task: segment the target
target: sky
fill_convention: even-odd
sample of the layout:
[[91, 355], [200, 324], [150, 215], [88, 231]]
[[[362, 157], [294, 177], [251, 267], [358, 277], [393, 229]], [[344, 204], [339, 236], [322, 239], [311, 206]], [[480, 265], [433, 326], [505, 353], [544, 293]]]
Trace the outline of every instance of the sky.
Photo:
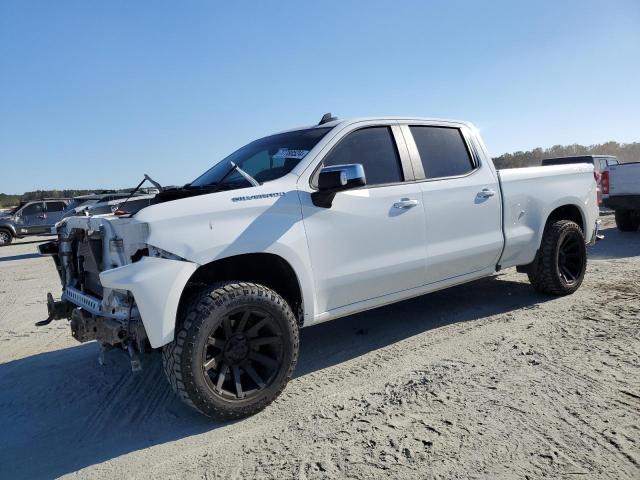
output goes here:
[[123, 188], [135, 185], [147, 173], [164, 185], [186, 184], [229, 153], [256, 138], [288, 128], [316, 123], [326, 111], [341, 118], [394, 115], [462, 119], [475, 123], [492, 155], [558, 144], [640, 141], [640, 0], [468, 1], [234, 1], [66, 1], [0, 0], [0, 192], [9, 193], [58, 188]]

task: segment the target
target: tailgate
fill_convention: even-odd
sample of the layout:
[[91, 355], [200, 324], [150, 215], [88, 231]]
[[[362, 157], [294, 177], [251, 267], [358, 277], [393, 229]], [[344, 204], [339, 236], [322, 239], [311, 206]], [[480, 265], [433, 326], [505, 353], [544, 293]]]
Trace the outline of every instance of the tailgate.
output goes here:
[[626, 195], [640, 195], [640, 162], [615, 165], [608, 166], [609, 174], [609, 195], [613, 196]]

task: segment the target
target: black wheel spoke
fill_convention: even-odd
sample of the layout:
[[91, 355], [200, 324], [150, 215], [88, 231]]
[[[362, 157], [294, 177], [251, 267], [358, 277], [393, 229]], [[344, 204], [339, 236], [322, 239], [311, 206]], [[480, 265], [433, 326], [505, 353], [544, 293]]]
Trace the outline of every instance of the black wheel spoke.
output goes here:
[[267, 316], [262, 319], [254, 325], [247, 331], [247, 335], [250, 337], [254, 337], [258, 334], [259, 330], [267, 324], [270, 319], [271, 318]]
[[278, 362], [274, 359], [260, 353], [254, 351], [250, 354], [249, 358], [265, 366], [269, 367], [273, 367], [277, 366]]
[[221, 350], [224, 348], [225, 342], [224, 340], [219, 339], [212, 336], [210, 336], [207, 341], [208, 345], [214, 346], [215, 347]]
[[239, 367], [235, 364], [232, 368], [235, 385], [237, 397], [239, 398], [243, 398], [244, 397], [244, 393], [242, 388], [241, 379], [241, 375]]
[[213, 357], [205, 362], [203, 366], [206, 372], [217, 366], [222, 358], [222, 354], [216, 355], [218, 356]]
[[251, 314], [251, 310], [246, 310], [243, 314], [236, 327], [235, 332], [238, 333], [243, 332], [245, 328]]
[[253, 367], [252, 365], [248, 364], [244, 366], [244, 370], [259, 388], [261, 388], [265, 387], [265, 383]]
[[256, 348], [263, 345], [273, 344], [278, 343], [278, 345], [282, 341], [281, 337], [277, 336], [269, 336], [267, 337], [259, 337], [252, 340], [251, 343], [252, 347]]
[[564, 276], [566, 281], [571, 282], [575, 281], [575, 277], [571, 272], [566, 266], [561, 266], [560, 268]]
[[216, 389], [220, 394], [222, 391], [222, 387], [224, 383], [226, 377], [226, 373], [229, 371], [229, 367], [226, 363], [224, 364], [223, 364], [217, 379]]
[[228, 316], [224, 318], [223, 323], [223, 327], [225, 335], [225, 337], [227, 340], [231, 337], [233, 333], [231, 324], [231, 320]]

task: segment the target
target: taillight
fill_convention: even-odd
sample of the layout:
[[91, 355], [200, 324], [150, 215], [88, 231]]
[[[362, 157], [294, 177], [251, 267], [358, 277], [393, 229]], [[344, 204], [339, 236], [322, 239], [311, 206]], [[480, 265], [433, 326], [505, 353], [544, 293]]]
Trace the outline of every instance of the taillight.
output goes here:
[[600, 176], [602, 192], [604, 194], [609, 194], [609, 172], [607, 171], [603, 171]]

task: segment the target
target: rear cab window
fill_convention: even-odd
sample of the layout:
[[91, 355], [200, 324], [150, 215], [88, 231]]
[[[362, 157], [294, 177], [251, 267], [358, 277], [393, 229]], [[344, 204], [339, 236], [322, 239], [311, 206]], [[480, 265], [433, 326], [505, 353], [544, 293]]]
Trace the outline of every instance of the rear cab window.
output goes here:
[[55, 201], [53, 202], [46, 202], [46, 207], [48, 212], [57, 212], [64, 211], [66, 207], [66, 203], [61, 201]]
[[455, 127], [435, 126], [415, 126], [409, 126], [418, 151], [426, 179], [434, 179], [466, 175], [477, 168], [468, 149], [461, 130]]

